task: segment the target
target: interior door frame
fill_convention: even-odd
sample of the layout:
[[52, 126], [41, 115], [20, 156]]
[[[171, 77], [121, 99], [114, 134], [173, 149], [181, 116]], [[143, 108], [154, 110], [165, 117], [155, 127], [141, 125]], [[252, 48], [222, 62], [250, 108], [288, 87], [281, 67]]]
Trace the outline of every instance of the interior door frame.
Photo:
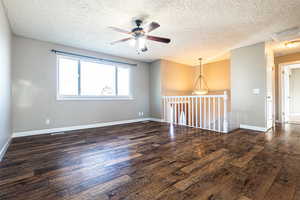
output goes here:
[[279, 87], [279, 105], [280, 110], [278, 111], [279, 113], [279, 120], [281, 123], [285, 123], [284, 112], [285, 108], [285, 104], [284, 85], [284, 70], [285, 66], [290, 65], [296, 64], [300, 64], [300, 61], [292, 61], [294, 62], [289, 62], [281, 63], [277, 66], [279, 66], [278, 74], [279, 73], [278, 81], [279, 81], [278, 87]]
[[[271, 71], [272, 69], [271, 79], [271, 83], [272, 93], [270, 96], [267, 89], [267, 91], [265, 105], [265, 113], [266, 121], [265, 126], [268, 130], [272, 128], [275, 124], [276, 114], [275, 116], [276, 111], [275, 98], [276, 85], [275, 80], [276, 82], [275, 64], [272, 64]], [[271, 114], [272, 121], [273, 122], [269, 123], [269, 108], [268, 101], [270, 101], [271, 100], [271, 108], [272, 113]], [[267, 74], [268, 76], [268, 72], [267, 70]]]

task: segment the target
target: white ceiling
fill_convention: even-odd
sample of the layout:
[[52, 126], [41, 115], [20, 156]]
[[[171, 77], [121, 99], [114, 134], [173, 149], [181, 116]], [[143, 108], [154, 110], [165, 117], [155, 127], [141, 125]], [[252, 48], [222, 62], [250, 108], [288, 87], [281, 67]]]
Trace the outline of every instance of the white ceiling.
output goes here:
[[[197, 64], [197, 58], [201, 56], [208, 60], [228, 55], [228, 50], [238, 47], [252, 44], [270, 39], [271, 34], [296, 26], [300, 26], [300, 0], [133, 0], [21, 0], [3, 0], [14, 34], [27, 37], [110, 54], [145, 61], [150, 61], [162, 58], [186, 64]], [[163, 44], [155, 42], [149, 42], [149, 51], [139, 56], [133, 48], [127, 43], [111, 46], [109, 42], [126, 37], [126, 35], [115, 32], [106, 27], [115, 26], [130, 30], [132, 26], [132, 17], [147, 16], [147, 21], [157, 21], [162, 26], [150, 34], [154, 35], [172, 38], [171, 44]]]

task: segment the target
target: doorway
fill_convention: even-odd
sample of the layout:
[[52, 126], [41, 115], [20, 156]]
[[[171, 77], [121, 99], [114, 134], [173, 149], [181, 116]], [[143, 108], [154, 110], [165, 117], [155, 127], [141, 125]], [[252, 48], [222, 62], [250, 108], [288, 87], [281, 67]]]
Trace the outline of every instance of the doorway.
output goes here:
[[281, 78], [280, 77], [281, 82], [281, 86], [280, 84], [281, 90], [281, 121], [284, 123], [293, 123], [300, 124], [300, 62], [295, 62], [297, 63], [284, 64], [280, 66]]

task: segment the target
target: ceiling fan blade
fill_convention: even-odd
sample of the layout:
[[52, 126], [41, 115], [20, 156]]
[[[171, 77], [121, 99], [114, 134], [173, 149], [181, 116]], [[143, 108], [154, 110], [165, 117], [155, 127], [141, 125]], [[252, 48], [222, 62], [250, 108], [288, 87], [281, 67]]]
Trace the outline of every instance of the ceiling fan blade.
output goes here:
[[132, 34], [132, 32], [127, 31], [116, 27], [110, 26], [109, 27], [109, 28], [118, 32], [128, 34]]
[[111, 45], [112, 45], [123, 42], [128, 41], [134, 38], [130, 37], [130, 38], [126, 38], [112, 42], [111, 41]]
[[158, 37], [154, 36], [150, 36], [148, 35], [145, 37], [149, 40], [160, 42], [166, 43], [170, 43], [171, 40], [167, 38]]
[[147, 31], [147, 33], [152, 31], [158, 28], [159, 27], [161, 26], [159, 24], [155, 22], [151, 22], [151, 23], [145, 26], [144, 29], [146, 33]]

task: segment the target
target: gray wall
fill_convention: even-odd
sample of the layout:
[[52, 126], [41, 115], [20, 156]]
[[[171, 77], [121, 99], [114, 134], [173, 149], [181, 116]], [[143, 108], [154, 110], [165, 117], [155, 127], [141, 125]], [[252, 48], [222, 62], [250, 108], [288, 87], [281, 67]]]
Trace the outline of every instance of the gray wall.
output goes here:
[[161, 118], [161, 105], [162, 107], [161, 100], [162, 93], [161, 79], [161, 60], [157, 60], [159, 61], [152, 62], [150, 65], [150, 79], [149, 77], [150, 94], [149, 99], [150, 97], [150, 116], [154, 118]]
[[12, 131], [11, 130], [11, 65], [10, 67], [11, 59], [11, 33], [8, 21], [5, 14], [4, 9], [2, 5], [2, 1], [0, 1], [0, 152], [4, 146], [7, 142], [11, 136]]
[[291, 100], [291, 113], [295, 113], [299, 114], [300, 112], [300, 69], [296, 68], [298, 69], [291, 69], [290, 86], [290, 95], [292, 99]]
[[[88, 124], [113, 121], [135, 119], [139, 118], [138, 112], [144, 112], [144, 117], [149, 117], [149, 64], [128, 59], [124, 59], [90, 51], [76, 49], [54, 44], [25, 38], [17, 36], [13, 36], [12, 70], [13, 86], [13, 132], [45, 129]], [[56, 70], [56, 55], [50, 52], [51, 49], [55, 49], [69, 51], [99, 57], [138, 63], [138, 67], [133, 68], [133, 92], [134, 100], [116, 100], [112, 101], [86, 100], [82, 100], [56, 101], [56, 87], [57, 83]], [[46, 119], [50, 119], [50, 125], [46, 124]]]
[[[266, 93], [266, 65], [265, 46], [264, 42], [250, 46], [244, 47], [237, 49], [231, 51], [231, 95], [232, 113], [236, 119], [237, 117], [240, 124], [252, 126], [266, 127], [265, 101]], [[257, 89], [256, 88], [260, 89], [260, 94], [253, 94], [253, 89]]]

